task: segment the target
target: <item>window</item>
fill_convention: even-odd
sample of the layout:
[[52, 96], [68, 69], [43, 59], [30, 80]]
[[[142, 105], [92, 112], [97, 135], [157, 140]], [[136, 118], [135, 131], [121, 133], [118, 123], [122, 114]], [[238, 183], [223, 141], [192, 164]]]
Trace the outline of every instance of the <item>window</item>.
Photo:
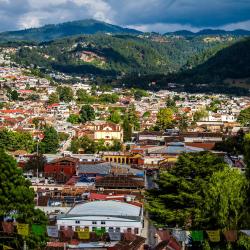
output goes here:
[[102, 225], [106, 224], [105, 221], [101, 221], [101, 223]]
[[113, 227], [109, 227], [109, 230], [113, 230], [114, 228]]
[[80, 221], [78, 219], [76, 222], [75, 220], [75, 224], [80, 224]]
[[97, 224], [97, 222], [96, 221], [92, 221], [92, 224]]
[[104, 231], [107, 229], [105, 227], [101, 227], [101, 230]]
[[95, 231], [96, 229], [96, 227], [92, 227], [92, 231]]
[[120, 232], [121, 231], [120, 227], [118, 227], [114, 230], [117, 232]]
[[132, 231], [132, 229], [131, 228], [127, 228], [127, 232], [131, 233]]
[[138, 234], [139, 233], [139, 229], [138, 228], [134, 228], [134, 234]]

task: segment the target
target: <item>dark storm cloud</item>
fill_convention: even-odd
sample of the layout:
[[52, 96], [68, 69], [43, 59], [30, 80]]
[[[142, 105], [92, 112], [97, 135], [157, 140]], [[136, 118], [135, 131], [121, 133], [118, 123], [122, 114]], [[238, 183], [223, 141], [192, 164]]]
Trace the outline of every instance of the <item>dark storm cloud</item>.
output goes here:
[[159, 30], [184, 28], [195, 29], [206, 27], [249, 28], [250, 12], [250, 0], [0, 0], [0, 31], [18, 29], [31, 27], [35, 27], [50, 23], [56, 23], [87, 18], [93, 18], [125, 26], [131, 26], [138, 27], [145, 30], [154, 28]]

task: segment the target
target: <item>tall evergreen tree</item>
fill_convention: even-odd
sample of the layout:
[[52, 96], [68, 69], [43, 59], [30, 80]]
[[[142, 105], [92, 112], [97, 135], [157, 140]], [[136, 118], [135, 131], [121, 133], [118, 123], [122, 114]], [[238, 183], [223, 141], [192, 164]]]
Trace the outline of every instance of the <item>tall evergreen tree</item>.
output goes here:
[[[14, 217], [17, 221], [21, 223], [47, 225], [47, 219], [43, 212], [39, 209], [35, 209], [34, 200], [34, 191], [30, 187], [31, 183], [24, 178], [21, 170], [17, 166], [15, 159], [8, 155], [0, 148], [0, 218], [2, 219], [7, 216], [10, 217]], [[45, 236], [37, 236], [32, 233], [30, 233], [26, 240], [28, 245], [30, 249], [40, 249], [46, 245], [46, 240]], [[17, 236], [16, 239], [8, 238], [1, 237], [2, 232], [0, 232], [1, 243], [5, 243], [10, 246], [14, 249], [22, 249], [23, 241], [21, 237]]]
[[45, 153], [55, 153], [58, 151], [59, 147], [59, 137], [57, 132], [54, 128], [50, 126], [46, 126], [44, 130], [44, 137], [40, 144], [39, 145], [39, 152], [44, 154]]

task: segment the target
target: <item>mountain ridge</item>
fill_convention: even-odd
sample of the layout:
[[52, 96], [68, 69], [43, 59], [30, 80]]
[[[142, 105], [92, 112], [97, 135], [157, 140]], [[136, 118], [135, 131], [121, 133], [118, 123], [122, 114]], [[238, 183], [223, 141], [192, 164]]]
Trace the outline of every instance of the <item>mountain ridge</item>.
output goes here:
[[167, 32], [163, 35], [171, 35], [188, 36], [201, 36], [218, 35], [225, 35], [242, 36], [248, 36], [250, 35], [250, 31], [242, 29], [238, 29], [230, 31], [228, 31], [220, 29], [203, 29], [197, 32], [193, 32], [188, 30], [180, 30], [172, 32]]
[[0, 39], [7, 41], [19, 40], [34, 41], [42, 42], [43, 41], [48, 41], [77, 35], [88, 34], [104, 33], [123, 34], [129, 34], [138, 35], [143, 33], [139, 31], [134, 29], [125, 28], [115, 25], [92, 19], [85, 19], [83, 20], [73, 21], [56, 24], [48, 24], [38, 28], [31, 28], [22, 30], [12, 31], [8, 31], [0, 33]]

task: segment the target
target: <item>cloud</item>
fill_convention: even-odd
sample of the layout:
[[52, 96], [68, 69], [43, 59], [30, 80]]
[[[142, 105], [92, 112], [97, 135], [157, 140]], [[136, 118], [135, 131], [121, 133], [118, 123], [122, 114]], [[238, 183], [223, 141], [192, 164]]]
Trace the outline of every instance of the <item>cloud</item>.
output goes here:
[[195, 31], [204, 27], [225, 27], [229, 29], [236, 27], [243, 27], [250, 30], [249, 19], [250, 21], [250, 4], [249, 0], [168, 0], [0, 0], [0, 16], [1, 20], [0, 27], [0, 31], [11, 30], [40, 26], [45, 24], [92, 18], [124, 26], [130, 26], [138, 27], [143, 30], [152, 30], [163, 32], [178, 29], [187, 29]]
[[189, 30], [195, 32], [199, 31], [201, 29], [190, 25], [184, 25], [176, 23], [177, 24], [167, 23], [155, 23], [153, 24], [135, 25], [130, 25], [126, 27], [135, 29], [145, 32], [155, 32], [162, 33], [171, 32], [179, 30]]
[[247, 21], [232, 23], [219, 27], [222, 29], [228, 30], [232, 30], [241, 29], [250, 30], [250, 20], [247, 20]]

